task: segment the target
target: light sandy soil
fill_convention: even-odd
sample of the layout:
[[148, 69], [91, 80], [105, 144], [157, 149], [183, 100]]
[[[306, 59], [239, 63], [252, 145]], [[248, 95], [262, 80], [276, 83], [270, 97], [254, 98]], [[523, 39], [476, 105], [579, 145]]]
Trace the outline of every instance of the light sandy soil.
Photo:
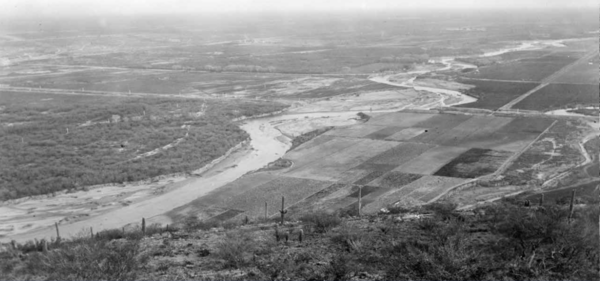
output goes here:
[[412, 89], [407, 89], [399, 88], [399, 90], [390, 90], [357, 94], [350, 94], [340, 95], [333, 97], [312, 102], [310, 105], [290, 110], [292, 112], [296, 111], [311, 112], [346, 111], [363, 111], [368, 114], [369, 111], [387, 110], [391, 109], [400, 110], [409, 107], [422, 107], [439, 101], [440, 97], [434, 93], [416, 91]]
[[[544, 114], [551, 115], [555, 115], [570, 116], [589, 117], [589, 115], [582, 114], [570, 112], [567, 111], [578, 109], [576, 108], [565, 108], [567, 109], [562, 109], [549, 111]], [[594, 109], [594, 107], [589, 107], [586, 109]]]

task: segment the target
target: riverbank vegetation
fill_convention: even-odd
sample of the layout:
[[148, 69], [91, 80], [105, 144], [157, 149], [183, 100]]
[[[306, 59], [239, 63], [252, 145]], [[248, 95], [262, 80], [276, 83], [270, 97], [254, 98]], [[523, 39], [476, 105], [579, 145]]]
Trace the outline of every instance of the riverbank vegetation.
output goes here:
[[0, 129], [0, 200], [52, 193], [63, 190], [78, 189], [92, 185], [136, 181], [166, 174], [191, 172], [226, 153], [229, 149], [248, 138], [247, 134], [230, 120], [237, 117], [255, 115], [284, 109], [284, 105], [270, 102], [167, 99], [128, 99], [114, 98], [91, 104], [66, 103], [61, 106], [54, 103], [46, 107], [41, 102], [31, 106], [25, 103], [2, 104], [3, 123]]

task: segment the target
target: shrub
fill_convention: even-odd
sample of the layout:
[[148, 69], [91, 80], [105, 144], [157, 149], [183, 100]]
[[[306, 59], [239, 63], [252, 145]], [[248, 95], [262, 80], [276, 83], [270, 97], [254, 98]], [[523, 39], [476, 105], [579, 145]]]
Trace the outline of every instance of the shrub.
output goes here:
[[427, 210], [432, 211], [435, 215], [444, 220], [446, 220], [459, 217], [458, 216], [458, 215], [455, 211], [457, 207], [458, 206], [454, 203], [432, 203], [424, 206], [425, 210]]
[[207, 230], [221, 226], [221, 222], [214, 220], [209, 220], [205, 221], [199, 220], [197, 216], [190, 214], [183, 221], [183, 229], [187, 231], [203, 230]]
[[225, 261], [225, 268], [238, 268], [245, 265], [249, 262], [251, 254], [258, 248], [255, 240], [247, 231], [237, 231], [233, 232], [229, 232], [223, 241], [220, 242], [217, 246], [216, 256]]
[[136, 270], [141, 262], [136, 256], [139, 252], [139, 246], [137, 241], [124, 241], [120, 243], [109, 242], [92, 239], [82, 240], [75, 242], [65, 243], [59, 250], [51, 251], [45, 254], [39, 253], [35, 253], [26, 261], [26, 265], [23, 273], [27, 273], [40, 276], [47, 276], [46, 280], [131, 280], [136, 278]]
[[325, 233], [331, 229], [337, 226], [341, 223], [341, 219], [337, 215], [324, 212], [317, 212], [315, 213], [307, 214], [301, 217], [300, 220], [307, 225], [314, 229], [315, 233]]

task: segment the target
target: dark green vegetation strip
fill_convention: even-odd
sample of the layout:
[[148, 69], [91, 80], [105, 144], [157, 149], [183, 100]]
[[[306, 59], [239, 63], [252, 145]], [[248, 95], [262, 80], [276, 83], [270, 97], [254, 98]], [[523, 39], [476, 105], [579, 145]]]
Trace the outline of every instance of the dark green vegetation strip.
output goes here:
[[550, 84], [535, 92], [513, 106], [514, 109], [519, 109], [545, 111], [555, 109], [574, 107], [581, 105], [598, 105], [600, 92], [598, 84]]
[[478, 100], [472, 103], [459, 105], [456, 107], [479, 108], [495, 110], [521, 95], [534, 88], [539, 84], [537, 83], [529, 83], [507, 82], [495, 81], [475, 80], [463, 79], [460, 83], [475, 85], [475, 88], [464, 91], [463, 93], [476, 98]]
[[[314, 138], [332, 129], [334, 127], [325, 127], [325, 128], [314, 130], [303, 134], [296, 137], [292, 140], [292, 145], [289, 150], [293, 150], [293, 149]], [[325, 140], [329, 140], [331, 139], [327, 139]]]
[[[0, 135], [0, 200], [56, 192], [61, 190], [81, 188], [91, 185], [141, 180], [159, 175], [192, 171], [223, 155], [226, 151], [248, 138], [247, 134], [230, 121], [232, 118], [270, 112], [282, 109], [284, 105], [273, 103], [237, 101], [212, 101], [173, 99], [131, 99], [52, 95], [2, 92], [0, 102], [2, 118]], [[140, 155], [163, 147], [170, 144], [175, 144], [171, 148], [159, 150], [157, 154], [136, 159]], [[206, 112], [200, 113], [204, 103]]]
[[490, 174], [496, 171], [506, 159], [510, 156], [511, 152], [495, 151], [490, 149], [472, 148], [460, 155], [438, 170], [434, 175], [439, 176], [462, 178], [475, 178], [483, 175]]

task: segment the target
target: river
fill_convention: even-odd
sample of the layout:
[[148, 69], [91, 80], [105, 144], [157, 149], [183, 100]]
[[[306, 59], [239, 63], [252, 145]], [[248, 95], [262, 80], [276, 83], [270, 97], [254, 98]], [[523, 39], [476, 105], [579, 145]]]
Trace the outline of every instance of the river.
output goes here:
[[[300, 117], [314, 118], [346, 116], [351, 119], [356, 115], [356, 111], [346, 111], [344, 112], [327, 112], [287, 114], [271, 117], [248, 120], [240, 127], [250, 135], [251, 140], [250, 144], [251, 148], [242, 153], [236, 153], [235, 159], [229, 159], [231, 166], [218, 172], [210, 173], [206, 176], [187, 180], [186, 184], [169, 192], [98, 215], [74, 222], [60, 225], [61, 237], [68, 237], [76, 235], [85, 229], [92, 228], [96, 231], [121, 227], [128, 224], [139, 222], [142, 217], [147, 218], [157, 217], [171, 210], [189, 203], [195, 199], [204, 195], [211, 191], [235, 180], [247, 173], [261, 168], [284, 155], [291, 145], [290, 140], [271, 124], [275, 122]], [[436, 93], [442, 96], [447, 95], [457, 97], [460, 101], [451, 105], [472, 102], [476, 100], [457, 91], [439, 88], [417, 86], [413, 84], [417, 76], [431, 72], [447, 70], [455, 67], [459, 69], [472, 68], [476, 66], [454, 61], [456, 57], [444, 57], [433, 60], [433, 62], [444, 64], [441, 68], [429, 71], [417, 71], [405, 73], [409, 78], [399, 83], [389, 81], [389, 76], [370, 77], [371, 81]], [[14, 240], [21, 242], [37, 238], [47, 238], [56, 236], [53, 226], [33, 230], [27, 233], [10, 235], [0, 238], [0, 241]], [[490, 56], [518, 50], [530, 50], [536, 47], [546, 46], [548, 44], [536, 44], [525, 42], [516, 46], [486, 53], [478, 56]], [[395, 111], [399, 109], [387, 109], [373, 112], [389, 112]]]

